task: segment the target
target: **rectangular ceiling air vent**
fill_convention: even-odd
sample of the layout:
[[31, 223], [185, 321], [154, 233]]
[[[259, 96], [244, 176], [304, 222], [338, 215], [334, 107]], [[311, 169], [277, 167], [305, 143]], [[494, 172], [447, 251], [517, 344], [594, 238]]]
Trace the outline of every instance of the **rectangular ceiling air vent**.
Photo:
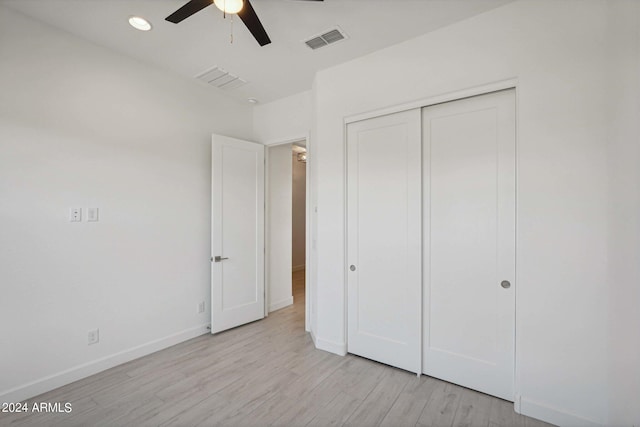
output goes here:
[[338, 27], [336, 27], [321, 34], [304, 41], [305, 44], [310, 48], [314, 50], [320, 48], [347, 38], [346, 34]]
[[215, 87], [226, 90], [237, 88], [247, 83], [247, 81], [232, 74], [217, 66], [202, 73], [196, 77], [197, 79]]

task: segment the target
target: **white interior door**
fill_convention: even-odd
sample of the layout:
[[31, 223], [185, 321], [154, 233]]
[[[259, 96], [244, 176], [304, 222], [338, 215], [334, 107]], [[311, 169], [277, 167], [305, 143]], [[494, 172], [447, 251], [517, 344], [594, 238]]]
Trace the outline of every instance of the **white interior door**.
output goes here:
[[509, 90], [423, 108], [424, 204], [424, 307], [423, 372], [432, 376], [513, 401], [515, 314], [515, 91]]
[[213, 135], [212, 142], [212, 271], [211, 332], [215, 333], [263, 318], [265, 313], [264, 296], [264, 145], [217, 135]]
[[348, 124], [348, 272], [348, 352], [414, 372], [420, 372], [421, 274], [421, 155], [420, 110], [418, 109]]

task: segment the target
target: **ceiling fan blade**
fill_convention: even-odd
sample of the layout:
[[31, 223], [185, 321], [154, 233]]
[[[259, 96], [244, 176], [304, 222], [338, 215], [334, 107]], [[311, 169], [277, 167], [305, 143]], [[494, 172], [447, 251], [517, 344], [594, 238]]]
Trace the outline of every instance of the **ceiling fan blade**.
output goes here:
[[213, 0], [191, 0], [175, 12], [166, 18], [165, 20], [176, 24], [196, 13], [209, 5], [213, 4]]
[[258, 17], [249, 0], [244, 0], [244, 5], [242, 9], [238, 14], [240, 18], [252, 34], [261, 47], [271, 43], [271, 41]]

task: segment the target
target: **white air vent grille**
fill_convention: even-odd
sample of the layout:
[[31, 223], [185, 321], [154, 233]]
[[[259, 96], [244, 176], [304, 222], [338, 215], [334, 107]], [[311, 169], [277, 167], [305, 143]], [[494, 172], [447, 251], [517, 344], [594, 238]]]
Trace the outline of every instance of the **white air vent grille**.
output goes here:
[[310, 48], [314, 50], [320, 48], [347, 38], [344, 32], [338, 27], [327, 31], [320, 35], [316, 36], [304, 41], [305, 44]]
[[237, 88], [247, 83], [248, 82], [218, 67], [215, 67], [195, 77], [199, 80], [218, 88], [228, 90]]

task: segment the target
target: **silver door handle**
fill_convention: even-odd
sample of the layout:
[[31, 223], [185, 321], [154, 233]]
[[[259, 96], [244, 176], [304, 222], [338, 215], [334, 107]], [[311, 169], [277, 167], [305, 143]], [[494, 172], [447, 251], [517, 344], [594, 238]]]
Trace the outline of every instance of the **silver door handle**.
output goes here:
[[214, 262], [221, 262], [222, 260], [226, 260], [230, 258], [227, 257], [215, 256], [214, 258]]

